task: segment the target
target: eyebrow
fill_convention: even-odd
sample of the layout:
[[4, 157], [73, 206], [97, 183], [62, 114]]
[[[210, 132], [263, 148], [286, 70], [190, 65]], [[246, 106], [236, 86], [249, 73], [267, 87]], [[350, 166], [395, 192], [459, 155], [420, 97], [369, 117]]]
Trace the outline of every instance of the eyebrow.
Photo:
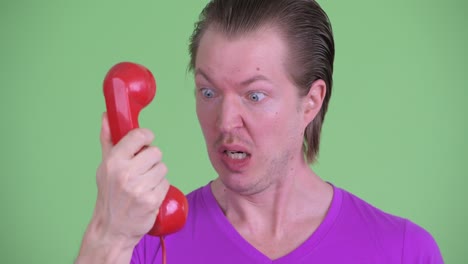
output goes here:
[[[241, 86], [247, 86], [257, 81], [265, 81], [270, 82], [270, 78], [269, 80], [266, 76], [259, 74], [260, 75], [256, 75], [248, 79], [241, 82], [240, 83]], [[195, 71], [195, 75], [200, 75], [208, 81], [208, 82], [213, 83], [209, 76], [203, 71], [201, 69], [197, 68]]]
[[204, 73], [201, 69], [197, 68], [195, 71], [195, 77], [196, 75], [200, 75], [204, 78], [209, 82], [212, 83], [212, 81], [205, 72]]
[[270, 82], [270, 81], [266, 76], [262, 75], [256, 75], [242, 82], [241, 83], [242, 86], [246, 86], [257, 81], [265, 81]]

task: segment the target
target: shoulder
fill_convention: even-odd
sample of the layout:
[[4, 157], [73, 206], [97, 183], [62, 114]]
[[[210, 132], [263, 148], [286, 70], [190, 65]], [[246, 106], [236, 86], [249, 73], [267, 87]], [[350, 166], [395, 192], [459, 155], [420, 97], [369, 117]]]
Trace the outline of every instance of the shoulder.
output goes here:
[[203, 201], [204, 199], [204, 194], [207, 190], [208, 187], [208, 189], [210, 188], [210, 184], [207, 184], [192, 191], [186, 195], [187, 199], [189, 202], [190, 203], [199, 203]]
[[354, 221], [365, 224], [369, 228], [373, 228], [380, 229], [381, 232], [387, 231], [390, 233], [397, 233], [401, 235], [404, 233], [406, 222], [407, 220], [403, 218], [386, 212], [378, 208], [357, 196], [349, 192], [342, 189], [338, 189], [342, 192], [342, 203], [341, 216], [349, 220]]
[[442, 255], [438, 246], [432, 235], [426, 230], [414, 223], [408, 220], [405, 226], [404, 241], [402, 261], [404, 263], [443, 263]]
[[343, 221], [351, 222], [354, 229], [359, 231], [372, 241], [392, 251], [391, 254], [396, 254], [401, 256], [402, 263], [443, 263], [442, 257], [436, 242], [430, 233], [420, 226], [405, 218], [388, 213], [380, 209], [349, 192], [341, 190], [343, 192], [342, 213], [341, 217]]
[[212, 195], [211, 190], [210, 183], [207, 184], [192, 191], [186, 195], [188, 203], [189, 209], [189, 214], [188, 219], [192, 219], [200, 217], [205, 217], [207, 213], [211, 212], [210, 208], [211, 208], [217, 204]]

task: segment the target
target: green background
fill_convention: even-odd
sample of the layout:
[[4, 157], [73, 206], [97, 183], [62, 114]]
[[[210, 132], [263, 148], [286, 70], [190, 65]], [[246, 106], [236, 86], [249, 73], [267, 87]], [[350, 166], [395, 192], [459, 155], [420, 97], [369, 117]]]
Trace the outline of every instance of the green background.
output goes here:
[[[209, 163], [194, 110], [193, 77], [186, 70], [188, 61], [187, 44], [195, 21], [206, 0], [174, 1], [101, 1], [26, 1], [1, 1], [0, 6], [0, 82], [1, 143], [0, 263], [72, 263], [78, 251], [82, 235], [91, 216], [96, 196], [95, 172], [100, 160], [99, 132], [101, 115], [105, 108], [102, 92], [102, 81], [108, 69], [119, 61], [134, 61], [145, 65], [152, 70], [158, 83], [158, 92], [154, 102], [141, 113], [140, 124], [156, 132], [156, 143], [163, 151], [171, 183], [188, 192], [214, 178], [215, 174]], [[468, 68], [467, 3], [461, 0], [327, 1], [321, 0], [332, 21], [336, 40], [335, 84], [329, 112], [325, 123], [319, 161], [314, 167], [323, 178], [354, 193], [388, 212], [409, 218], [430, 231], [438, 242], [447, 263], [467, 263], [467, 197], [465, 193], [466, 179], [468, 118], [466, 74]]]

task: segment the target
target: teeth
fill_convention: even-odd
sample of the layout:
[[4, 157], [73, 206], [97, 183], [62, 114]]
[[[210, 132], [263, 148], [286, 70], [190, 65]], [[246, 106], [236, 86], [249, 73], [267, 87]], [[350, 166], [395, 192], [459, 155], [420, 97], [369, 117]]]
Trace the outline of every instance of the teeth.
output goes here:
[[226, 151], [226, 153], [230, 158], [235, 159], [242, 159], [246, 158], [247, 154], [244, 152], [228, 151]]

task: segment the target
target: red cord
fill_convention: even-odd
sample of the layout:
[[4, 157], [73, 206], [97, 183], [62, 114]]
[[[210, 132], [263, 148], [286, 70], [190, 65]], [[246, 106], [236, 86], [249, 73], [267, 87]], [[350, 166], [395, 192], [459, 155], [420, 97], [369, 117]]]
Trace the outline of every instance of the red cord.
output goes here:
[[160, 240], [162, 252], [162, 264], [166, 264], [166, 249], [165, 245], [164, 238], [163, 236], [160, 236]]

